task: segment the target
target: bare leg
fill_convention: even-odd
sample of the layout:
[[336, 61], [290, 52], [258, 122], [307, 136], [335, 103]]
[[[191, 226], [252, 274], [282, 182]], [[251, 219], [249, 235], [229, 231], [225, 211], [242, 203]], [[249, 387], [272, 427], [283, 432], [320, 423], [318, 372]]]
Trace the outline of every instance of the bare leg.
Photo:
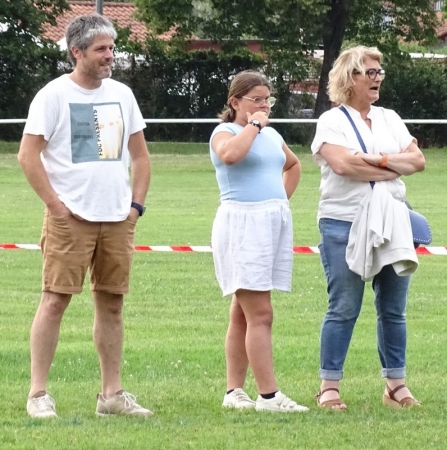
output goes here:
[[102, 389], [102, 393], [105, 398], [109, 398], [115, 395], [121, 388], [120, 371], [123, 341], [123, 324], [122, 317], [123, 295], [104, 292], [94, 291], [93, 295], [95, 303], [95, 316], [93, 333], [95, 345], [99, 356], [101, 371]]
[[245, 342], [246, 353], [260, 394], [265, 394], [274, 392], [278, 390], [274, 374], [273, 365], [272, 344], [271, 331], [273, 319], [273, 312], [270, 299], [270, 292], [238, 290], [235, 295], [246, 319], [247, 327]]
[[230, 320], [226, 337], [225, 347], [227, 370], [227, 390], [244, 387], [248, 366], [248, 359], [245, 346], [245, 342], [247, 327], [245, 316], [237, 300], [236, 294], [234, 295], [232, 301], [230, 309]]
[[71, 295], [48, 292], [43, 292], [39, 306], [35, 315], [31, 329], [30, 340], [31, 364], [31, 383], [29, 395], [30, 398], [39, 392], [46, 391], [46, 384], [49, 371], [54, 357], [58, 342], [61, 321], [64, 313], [71, 299]]

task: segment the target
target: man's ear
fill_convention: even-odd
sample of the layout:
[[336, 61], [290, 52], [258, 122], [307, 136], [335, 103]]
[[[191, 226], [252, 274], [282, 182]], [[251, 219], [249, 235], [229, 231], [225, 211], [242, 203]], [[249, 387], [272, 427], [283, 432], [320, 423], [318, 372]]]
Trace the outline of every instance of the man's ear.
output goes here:
[[73, 56], [77, 61], [83, 52], [78, 48], [74, 46], [72, 46], [70, 50]]

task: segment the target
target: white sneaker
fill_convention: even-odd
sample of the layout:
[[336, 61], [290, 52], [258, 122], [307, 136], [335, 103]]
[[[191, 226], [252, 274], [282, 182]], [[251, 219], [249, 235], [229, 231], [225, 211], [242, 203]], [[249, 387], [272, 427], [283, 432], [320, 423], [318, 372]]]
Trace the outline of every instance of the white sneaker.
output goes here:
[[256, 402], [251, 399], [241, 388], [236, 388], [229, 394], [225, 394], [222, 405], [223, 407], [240, 409], [245, 408], [255, 408]]
[[53, 398], [47, 394], [37, 397], [29, 398], [27, 402], [27, 411], [30, 416], [34, 418], [57, 418], [57, 415], [55, 409], [56, 404]]
[[257, 411], [263, 411], [286, 412], [305, 412], [309, 411], [309, 408], [298, 404], [279, 391], [277, 391], [273, 399], [264, 399], [260, 394], [258, 396], [255, 407]]
[[116, 395], [106, 400], [102, 394], [97, 394], [97, 402], [96, 415], [103, 416], [125, 414], [123, 415], [144, 416], [148, 417], [154, 415], [152, 411], [141, 406], [136, 401], [136, 397], [128, 392], [122, 390], [117, 392]]

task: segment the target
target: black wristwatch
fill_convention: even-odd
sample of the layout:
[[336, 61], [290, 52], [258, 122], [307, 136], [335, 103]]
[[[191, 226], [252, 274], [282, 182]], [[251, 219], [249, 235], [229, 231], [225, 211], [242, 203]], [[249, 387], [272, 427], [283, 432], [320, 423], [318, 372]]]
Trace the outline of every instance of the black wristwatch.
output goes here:
[[259, 128], [259, 132], [257, 133], [260, 133], [262, 129], [262, 126], [259, 120], [255, 119], [254, 119], [249, 122], [249, 124], [250, 124]]
[[142, 216], [144, 213], [146, 209], [146, 207], [135, 202], [132, 202], [131, 205], [131, 207], [135, 209], [139, 212], [139, 216]]

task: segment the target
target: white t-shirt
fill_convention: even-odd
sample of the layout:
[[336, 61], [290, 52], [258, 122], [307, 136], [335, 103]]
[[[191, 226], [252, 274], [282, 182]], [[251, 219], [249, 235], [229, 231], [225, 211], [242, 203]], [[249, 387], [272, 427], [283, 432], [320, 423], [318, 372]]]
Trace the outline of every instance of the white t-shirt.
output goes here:
[[[333, 108], [320, 116], [317, 125], [316, 134], [311, 146], [314, 161], [321, 167], [320, 199], [317, 218], [328, 218], [353, 222], [360, 201], [371, 188], [369, 182], [359, 181], [335, 174], [322, 156], [318, 153], [322, 145], [326, 143], [345, 147], [353, 154], [363, 151], [353, 128], [345, 114], [338, 108]], [[368, 153], [375, 154], [383, 153], [395, 154], [407, 149], [414, 139], [410, 134], [404, 122], [393, 110], [372, 106], [367, 117], [371, 119], [372, 129], [362, 120], [360, 112], [344, 104], [354, 122], [364, 142]], [[401, 200], [405, 200], [405, 186], [402, 179], [398, 178], [384, 183], [393, 197]]]
[[37, 93], [30, 106], [28, 118], [24, 130], [24, 134], [43, 135], [48, 144], [41, 154], [41, 158], [51, 185], [62, 202], [74, 213], [89, 221], [122, 221], [129, 215], [132, 195], [130, 186], [128, 142], [130, 135], [142, 130], [146, 126], [132, 91], [123, 84], [111, 79], [104, 79], [98, 89], [87, 90], [74, 83], [66, 74], [49, 83]]

